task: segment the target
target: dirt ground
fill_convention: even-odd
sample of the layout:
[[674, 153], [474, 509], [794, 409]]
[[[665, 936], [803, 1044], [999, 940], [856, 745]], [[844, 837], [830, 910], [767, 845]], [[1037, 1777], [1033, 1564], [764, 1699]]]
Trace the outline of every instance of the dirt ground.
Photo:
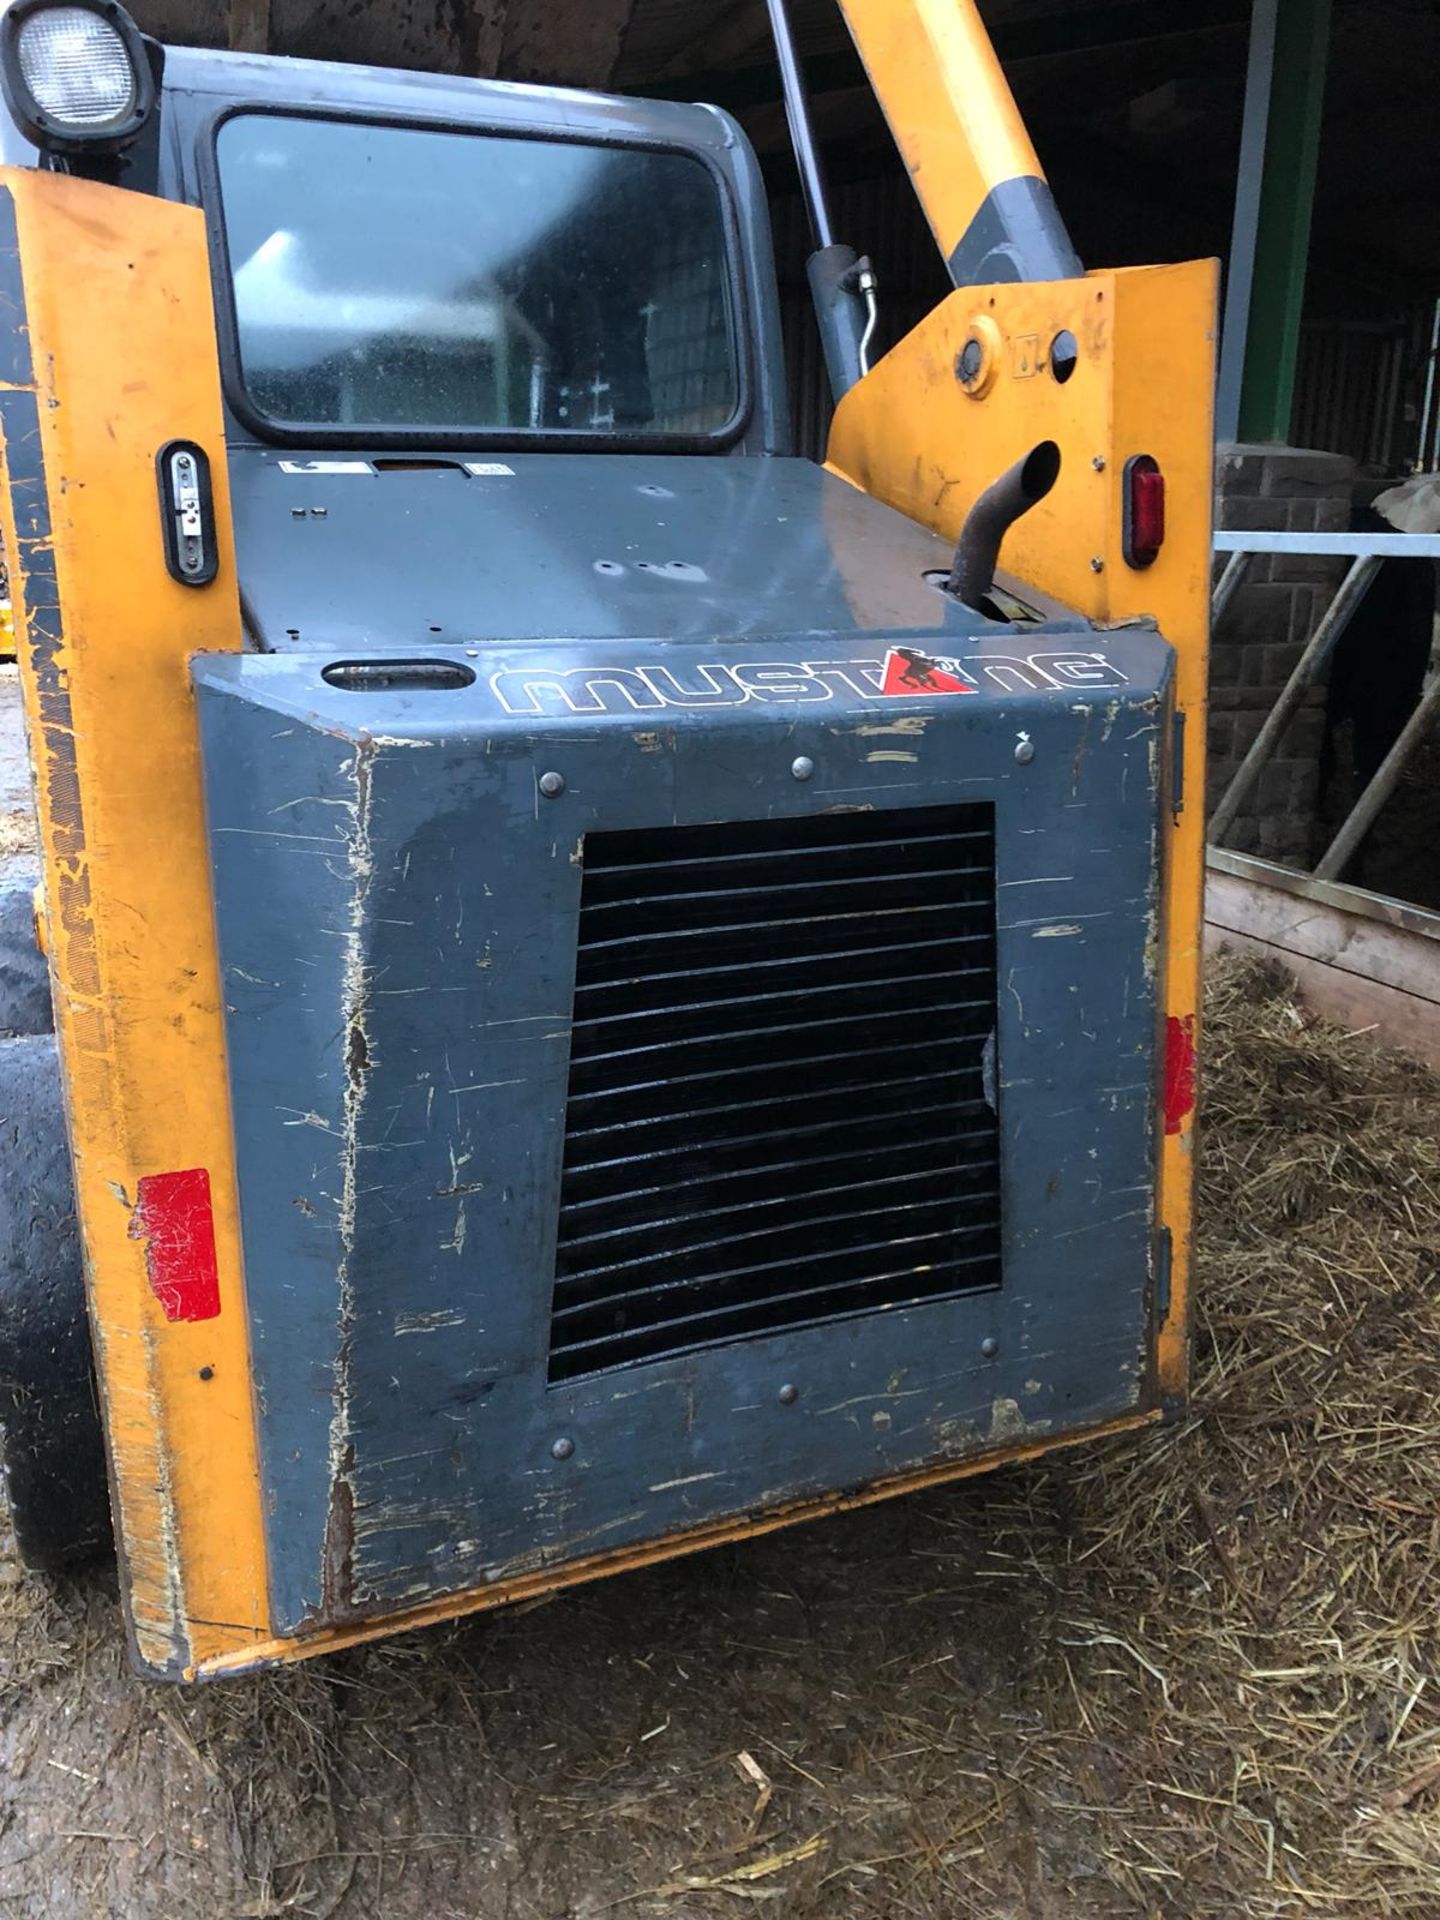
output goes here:
[[1275, 976], [1226, 965], [1212, 985], [1196, 1404], [1187, 1422], [578, 1591], [550, 1602], [269, 1676], [180, 1693], [128, 1674], [114, 1594], [103, 1580], [52, 1590], [8, 1567], [0, 1606], [0, 1915], [421, 1920], [708, 1920], [757, 1908], [777, 1915], [1000, 1920], [1440, 1915], [1440, 1083], [1356, 1038], [1308, 1024]]

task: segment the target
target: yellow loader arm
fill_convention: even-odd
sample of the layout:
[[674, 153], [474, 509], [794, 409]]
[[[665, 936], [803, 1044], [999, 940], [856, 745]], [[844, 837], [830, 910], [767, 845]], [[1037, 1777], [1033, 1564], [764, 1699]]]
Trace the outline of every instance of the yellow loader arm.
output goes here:
[[937, 243], [957, 284], [1003, 279], [1066, 278], [1081, 273], [1028, 134], [973, 0], [841, 0], [841, 8]]

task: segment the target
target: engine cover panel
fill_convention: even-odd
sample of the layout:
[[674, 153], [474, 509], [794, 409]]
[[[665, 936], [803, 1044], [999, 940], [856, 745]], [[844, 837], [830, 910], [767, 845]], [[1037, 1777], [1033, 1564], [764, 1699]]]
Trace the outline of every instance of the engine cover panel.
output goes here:
[[[275, 1628], [291, 1634], [797, 1499], [1090, 1424], [1137, 1407], [1145, 1390], [1154, 1228], [1161, 824], [1168, 802], [1170, 648], [1138, 627], [1111, 633], [989, 634], [948, 660], [841, 640], [614, 643], [600, 662], [564, 645], [436, 651], [434, 685], [401, 673], [348, 678], [322, 655], [209, 657], [195, 663], [210, 823]], [[606, 1347], [603, 1372], [553, 1362], [552, 1338], [587, 838], [606, 849], [706, 824], [792, 822], [805, 847], [857, 820], [923, 815], [930, 822], [993, 820], [993, 1049], [986, 1090], [998, 1103], [998, 1264], [967, 1290], [838, 1295], [835, 1316], [636, 1358]], [[903, 1019], [905, 969], [929, 980], [923, 901], [903, 935], [889, 941], [881, 855], [850, 871], [865, 932], [845, 1016]], [[795, 1129], [847, 1117], [856, 1097], [793, 1050], [768, 1112]], [[883, 1242], [897, 1140], [913, 1122], [885, 1048], [875, 1111], [873, 1189]], [[640, 891], [644, 937], [683, 934], [689, 964], [704, 965], [706, 922]], [[801, 956], [817, 1022], [840, 952], [829, 932]], [[747, 964], [740, 946], [735, 999], [772, 990], [792, 950]], [[723, 858], [784, 858], [752, 835], [737, 843], [675, 842]], [[770, 1265], [777, 1287], [804, 1232], [793, 1220]], [[664, 1245], [650, 1222], [647, 1273], [664, 1285]], [[633, 991], [622, 963], [600, 986]], [[831, 1222], [825, 1262], [848, 1250]]]

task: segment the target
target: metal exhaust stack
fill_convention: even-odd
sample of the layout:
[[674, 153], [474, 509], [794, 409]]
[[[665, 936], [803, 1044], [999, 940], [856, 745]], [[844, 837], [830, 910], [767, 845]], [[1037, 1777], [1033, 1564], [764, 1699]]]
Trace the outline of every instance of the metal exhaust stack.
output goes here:
[[1061, 461], [1058, 443], [1048, 440], [1041, 442], [981, 494], [972, 507], [962, 527], [947, 588], [967, 606], [985, 613], [985, 601], [992, 587], [1002, 541], [1010, 526], [1049, 494], [1059, 474]]
[[781, 77], [788, 125], [815, 249], [806, 265], [821, 335], [822, 348], [834, 396], [837, 401], [869, 370], [869, 355], [877, 318], [875, 273], [868, 258], [857, 255], [853, 248], [834, 239], [823, 174], [810, 116], [809, 103], [784, 0], [766, 0]]

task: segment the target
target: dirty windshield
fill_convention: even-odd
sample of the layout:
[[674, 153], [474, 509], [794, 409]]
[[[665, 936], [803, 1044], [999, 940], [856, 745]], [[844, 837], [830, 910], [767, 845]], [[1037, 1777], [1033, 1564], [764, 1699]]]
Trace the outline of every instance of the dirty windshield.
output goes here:
[[246, 113], [225, 121], [217, 139], [223, 210], [233, 279], [241, 378], [252, 407], [280, 427], [397, 431], [406, 429], [694, 436], [715, 433], [732, 422], [739, 396], [721, 191], [703, 163], [679, 153]]

